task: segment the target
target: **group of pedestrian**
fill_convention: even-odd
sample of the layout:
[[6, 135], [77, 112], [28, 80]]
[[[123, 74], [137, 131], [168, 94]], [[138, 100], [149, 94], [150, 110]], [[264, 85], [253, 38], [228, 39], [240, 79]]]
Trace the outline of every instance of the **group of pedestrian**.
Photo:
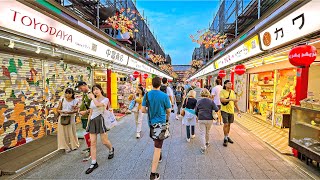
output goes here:
[[78, 114], [81, 118], [82, 124], [82, 128], [86, 130], [90, 137], [90, 145], [91, 146], [84, 150], [87, 151], [90, 147], [90, 155], [87, 160], [91, 158], [91, 163], [89, 167], [85, 173], [89, 174], [98, 167], [96, 152], [97, 136], [100, 135], [101, 141], [109, 150], [108, 160], [114, 158], [114, 148], [108, 138], [106, 122], [106, 116], [104, 116], [110, 107], [110, 103], [108, 98], [106, 98], [103, 90], [101, 86], [97, 84], [92, 87], [91, 92], [88, 86], [85, 82], [79, 82], [76, 88], [77, 88], [83, 93], [81, 103], [75, 98], [75, 91], [71, 88], [67, 88], [63, 97], [59, 100], [59, 104], [57, 110], [59, 114], [58, 125], [58, 149], [61, 149], [68, 153], [79, 148], [79, 143], [76, 131], [76, 115]]

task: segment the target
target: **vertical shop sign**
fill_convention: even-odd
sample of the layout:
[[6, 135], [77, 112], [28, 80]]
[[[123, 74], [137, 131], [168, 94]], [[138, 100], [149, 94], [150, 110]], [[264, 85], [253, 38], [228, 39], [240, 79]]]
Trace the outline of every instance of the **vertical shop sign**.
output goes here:
[[265, 50], [271, 49], [294, 40], [298, 39], [316, 31], [320, 30], [320, 21], [314, 19], [320, 16], [319, 6], [320, 8], [320, 1], [311, 1], [274, 24], [263, 31], [259, 35], [262, 42], [261, 43], [262, 49]]
[[111, 73], [111, 106], [113, 109], [117, 109], [118, 107], [118, 99], [117, 95], [118, 97], [117, 77], [117, 73]]

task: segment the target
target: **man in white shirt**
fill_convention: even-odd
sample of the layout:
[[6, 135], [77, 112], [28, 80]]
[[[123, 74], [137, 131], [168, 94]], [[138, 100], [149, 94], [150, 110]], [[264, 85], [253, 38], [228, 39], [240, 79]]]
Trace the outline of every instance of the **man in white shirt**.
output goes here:
[[[221, 108], [220, 93], [223, 88], [222, 84], [221, 86], [222, 83], [220, 79], [216, 79], [216, 85], [212, 90], [211, 95], [213, 96], [214, 102], [218, 107], [219, 109], [220, 110]], [[222, 125], [222, 121], [221, 112], [219, 111], [217, 114], [218, 114], [218, 118], [217, 125]]]
[[174, 113], [173, 107], [174, 105], [174, 94], [172, 88], [170, 87], [169, 86], [167, 78], [162, 78], [162, 84], [160, 88], [160, 90], [168, 95], [169, 97], [172, 109], [171, 112]]

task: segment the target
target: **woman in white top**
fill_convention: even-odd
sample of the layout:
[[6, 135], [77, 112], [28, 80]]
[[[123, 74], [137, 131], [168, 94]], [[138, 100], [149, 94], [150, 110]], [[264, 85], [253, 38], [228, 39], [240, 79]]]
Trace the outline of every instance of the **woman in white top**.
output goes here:
[[107, 132], [108, 130], [106, 127], [103, 115], [106, 110], [109, 110], [109, 99], [104, 96], [104, 93], [100, 85], [96, 84], [92, 88], [93, 95], [92, 93], [88, 94], [88, 97], [92, 100], [90, 106], [90, 112], [88, 118], [89, 119], [88, 123], [87, 130], [90, 134], [91, 145], [90, 150], [92, 161], [90, 167], [86, 170], [86, 174], [90, 174], [92, 171], [98, 167], [98, 164], [96, 160], [96, 149], [97, 135], [100, 134], [101, 140], [104, 145], [109, 149], [109, 154], [108, 159], [112, 159], [114, 156], [114, 149], [110, 141], [109, 141]]
[[221, 79], [216, 79], [216, 85], [212, 90], [211, 95], [213, 96], [214, 102], [218, 107], [219, 108], [218, 117], [217, 125], [222, 125], [222, 118], [220, 110], [221, 108], [220, 93], [223, 88], [221, 84], [222, 84], [222, 83]]
[[[75, 115], [76, 117], [78, 100], [76, 99], [75, 98], [75, 94], [73, 89], [69, 88], [68, 87], [65, 91], [65, 97], [60, 100], [59, 102], [58, 111], [60, 115], [58, 122], [58, 149], [63, 149], [67, 152], [70, 152], [71, 150], [75, 150], [79, 148], [79, 144], [78, 139], [76, 132]], [[62, 125], [61, 122], [61, 118], [67, 118], [65, 117], [70, 118], [70, 123], [67, 125]]]

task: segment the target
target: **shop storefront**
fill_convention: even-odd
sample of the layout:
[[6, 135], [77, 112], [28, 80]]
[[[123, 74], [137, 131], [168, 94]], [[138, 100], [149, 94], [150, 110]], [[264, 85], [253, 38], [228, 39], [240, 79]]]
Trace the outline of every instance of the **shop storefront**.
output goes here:
[[[100, 84], [106, 91], [111, 99], [112, 107], [119, 108], [119, 99], [118, 94], [120, 85], [124, 84], [132, 71], [124, 71], [121, 67], [125, 67], [130, 70], [136, 69], [128, 66], [129, 56], [121, 51], [88, 36], [80, 31], [53, 18], [45, 15], [17, 1], [12, 0], [3, 2], [0, 7], [0, 43], [2, 47], [0, 50], [0, 59], [2, 66], [0, 76], [0, 152], [2, 152], [37, 139], [50, 134], [56, 133], [57, 129], [58, 115], [57, 110], [58, 102], [64, 94], [65, 89], [69, 87], [73, 89], [78, 81], [84, 81], [91, 85], [94, 83]], [[154, 74], [164, 77], [170, 77], [153, 68]], [[81, 98], [81, 93], [77, 93], [77, 98]], [[143, 63], [145, 69], [151, 68]], [[112, 69], [108, 68], [112, 63]], [[112, 84], [108, 86], [108, 82]]]

